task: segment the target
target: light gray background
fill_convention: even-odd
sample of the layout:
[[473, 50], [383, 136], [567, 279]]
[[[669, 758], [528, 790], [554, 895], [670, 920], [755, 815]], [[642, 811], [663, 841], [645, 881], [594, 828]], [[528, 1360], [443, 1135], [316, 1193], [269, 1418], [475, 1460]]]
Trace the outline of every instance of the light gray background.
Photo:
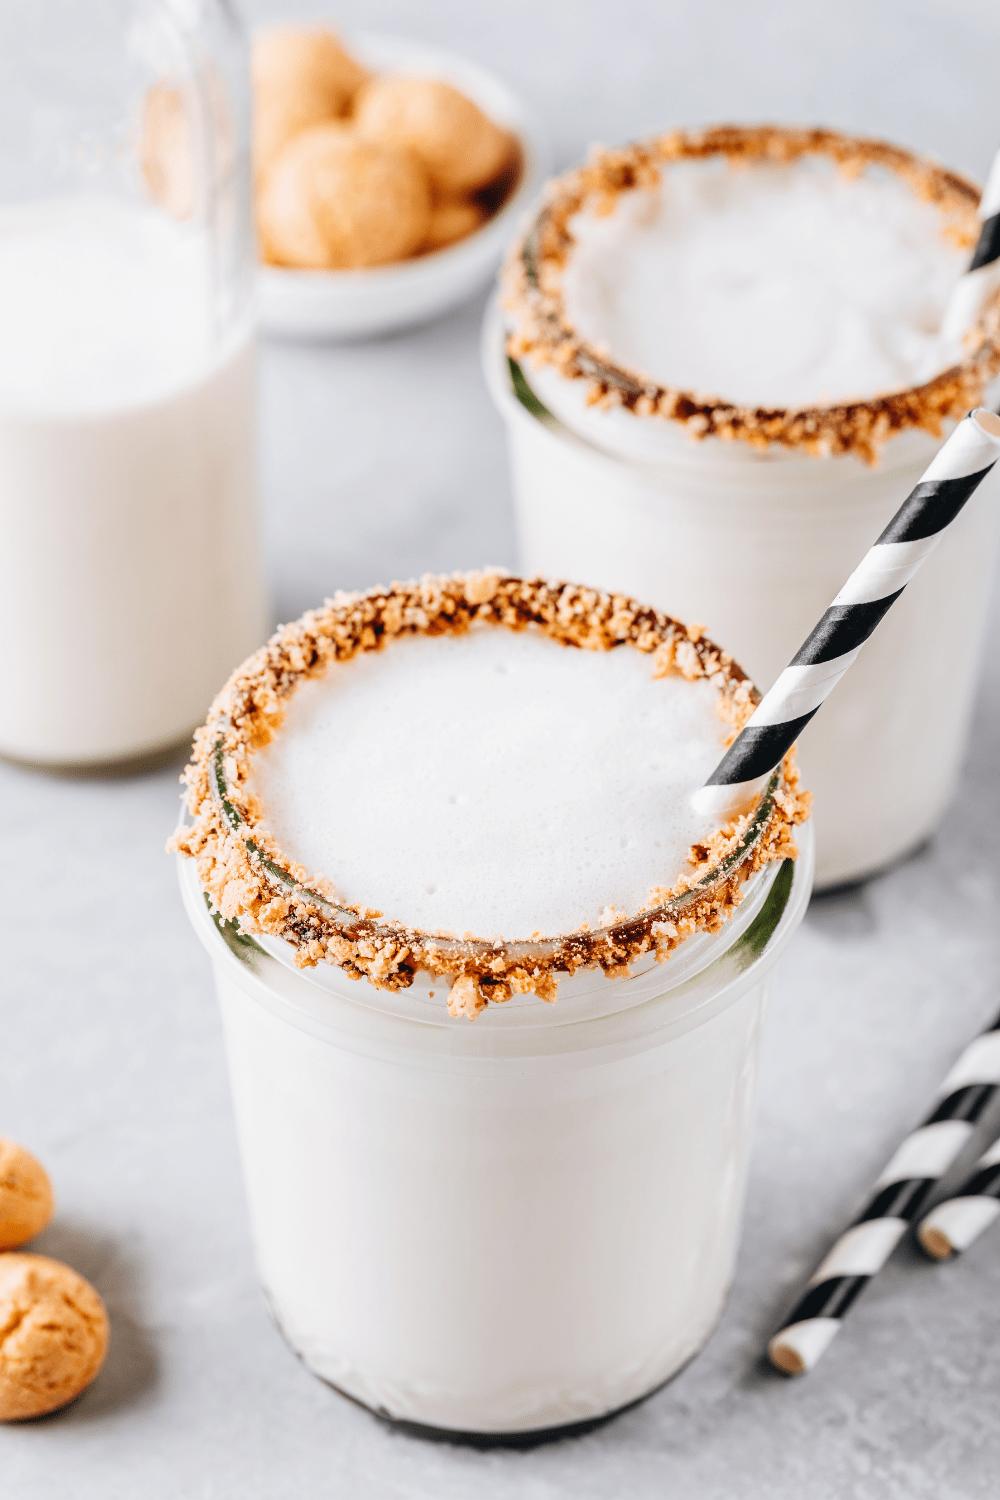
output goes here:
[[[665, 1392], [593, 1436], [531, 1453], [483, 1455], [395, 1436], [306, 1374], [268, 1322], [254, 1282], [217, 1018], [206, 959], [186, 923], [163, 842], [176, 820], [177, 769], [120, 781], [72, 780], [0, 768], [5, 979], [0, 1037], [0, 1129], [34, 1148], [53, 1173], [60, 1211], [36, 1248], [70, 1261], [93, 1280], [109, 1304], [114, 1336], [106, 1369], [89, 1393], [61, 1416], [0, 1430], [0, 1490], [13, 1500], [306, 1499], [331, 1496], [553, 1500], [607, 1497], [966, 1500], [998, 1494], [1000, 1237], [987, 1237], [958, 1264], [936, 1268], [905, 1248], [865, 1297], [816, 1373], [791, 1384], [759, 1365], [766, 1336], [966, 1040], [1000, 1007], [997, 868], [1000, 663], [991, 644], [971, 753], [960, 793], [932, 846], [864, 891], [816, 902], [778, 974], [763, 1070], [760, 1114], [739, 1276], [728, 1312], [704, 1355]], [[666, 124], [771, 117], [882, 133], [982, 177], [999, 136], [1000, 8], [986, 0], [843, 0], [839, 5], [729, 0], [495, 0], [277, 5], [255, 0], [251, 19], [312, 14], [425, 39], [461, 52], [502, 74], [546, 120], [560, 166], [597, 138], [611, 142]], [[431, 569], [515, 560], [503, 435], [477, 371], [480, 300], [432, 327], [371, 344], [336, 348], [264, 348], [261, 443], [268, 541], [277, 612], [285, 620], [333, 590]]]

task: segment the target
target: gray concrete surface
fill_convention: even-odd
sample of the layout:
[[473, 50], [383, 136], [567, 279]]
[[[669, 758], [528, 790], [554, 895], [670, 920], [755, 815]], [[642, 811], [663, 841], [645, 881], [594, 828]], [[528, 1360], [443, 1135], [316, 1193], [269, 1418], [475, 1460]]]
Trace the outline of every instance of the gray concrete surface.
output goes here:
[[[768, 1373], [758, 1358], [768, 1333], [968, 1037], [999, 1007], [1000, 662], [991, 646], [962, 790], [931, 845], [866, 889], [816, 902], [777, 975], [743, 1248], [732, 1302], [706, 1351], [670, 1388], [593, 1436], [525, 1454], [468, 1452], [395, 1435], [309, 1377], [272, 1328], [255, 1287], [217, 1016], [206, 958], [186, 923], [163, 842], [175, 822], [178, 766], [124, 780], [58, 778], [0, 766], [4, 980], [0, 1009], [0, 1129], [35, 1149], [54, 1175], [59, 1214], [36, 1248], [70, 1261], [95, 1282], [112, 1312], [113, 1340], [106, 1370], [79, 1403], [53, 1418], [0, 1430], [0, 1493], [12, 1500], [466, 1500], [689, 1500], [841, 1500], [977, 1500], [998, 1494], [1000, 1238], [987, 1236], [958, 1264], [935, 1268], [905, 1247], [865, 1297], [817, 1372], [795, 1384]], [[255, 2], [251, 17], [316, 14], [448, 45], [501, 72], [547, 120], [560, 165], [596, 138], [614, 141], [662, 124], [742, 117], [817, 121], [882, 133], [982, 176], [996, 144], [1000, 9], [974, 0], [846, 0], [837, 7], [794, 3], [684, 5], [672, 0], [494, 0], [494, 4], [344, 0], [336, 7]], [[277, 344], [263, 350], [261, 440], [269, 551], [278, 617], [286, 620], [334, 589], [422, 571], [514, 559], [503, 436], [477, 372], [478, 302], [425, 329], [366, 345], [311, 349]]]

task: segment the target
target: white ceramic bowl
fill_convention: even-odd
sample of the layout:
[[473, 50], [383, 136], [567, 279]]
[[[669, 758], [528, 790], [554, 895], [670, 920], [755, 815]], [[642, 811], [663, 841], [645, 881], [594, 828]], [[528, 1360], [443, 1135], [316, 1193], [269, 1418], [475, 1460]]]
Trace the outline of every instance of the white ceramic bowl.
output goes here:
[[497, 123], [518, 136], [524, 164], [519, 185], [500, 211], [479, 230], [456, 244], [418, 258], [371, 269], [318, 271], [261, 266], [259, 274], [259, 295], [262, 325], [267, 332], [285, 336], [316, 339], [364, 337], [426, 321], [463, 302], [494, 275], [508, 241], [550, 169], [546, 138], [529, 110], [503, 83], [462, 58], [400, 38], [364, 33], [345, 37], [346, 47], [373, 70], [438, 78], [460, 89]]

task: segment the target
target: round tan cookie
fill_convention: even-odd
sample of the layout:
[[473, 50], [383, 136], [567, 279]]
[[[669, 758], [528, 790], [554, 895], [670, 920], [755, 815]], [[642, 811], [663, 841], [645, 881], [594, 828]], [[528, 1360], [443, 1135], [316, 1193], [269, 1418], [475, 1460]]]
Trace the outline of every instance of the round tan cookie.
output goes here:
[[473, 200], [457, 198], [441, 200], [433, 205], [430, 224], [424, 248], [427, 252], [443, 248], [469, 236], [485, 222], [486, 214], [482, 207]]
[[252, 73], [254, 96], [254, 160], [258, 178], [266, 174], [278, 153], [293, 136], [312, 125], [343, 115], [368, 73], [343, 49], [331, 33], [323, 29], [275, 28], [260, 32], [253, 40]]
[[104, 1360], [108, 1339], [108, 1322], [103, 1302], [92, 1286], [70, 1267], [46, 1257], [24, 1253], [0, 1254], [0, 1422], [29, 1418], [56, 1410], [75, 1398], [93, 1380]]
[[472, 192], [493, 180], [510, 160], [514, 147], [512, 136], [498, 126], [462, 93], [441, 81], [385, 74], [370, 80], [360, 91], [355, 102], [353, 118], [360, 133], [373, 141], [410, 148], [424, 163], [433, 183], [443, 194], [460, 195]]
[[40, 1163], [22, 1147], [8, 1139], [0, 1137], [0, 1252], [17, 1248], [41, 1232], [50, 1221], [53, 1211], [53, 1193], [48, 1175]]
[[158, 82], [148, 91], [144, 104], [139, 155], [140, 166], [149, 192], [173, 217], [182, 220], [190, 216], [193, 206], [193, 170], [189, 128], [181, 91]]
[[415, 253], [424, 243], [430, 222], [431, 202], [427, 175], [417, 158], [405, 150], [391, 150], [356, 138], [351, 130], [336, 123], [307, 130], [288, 143], [275, 161], [259, 199], [258, 214], [262, 240], [269, 259], [283, 265], [307, 268], [359, 268], [397, 261]]

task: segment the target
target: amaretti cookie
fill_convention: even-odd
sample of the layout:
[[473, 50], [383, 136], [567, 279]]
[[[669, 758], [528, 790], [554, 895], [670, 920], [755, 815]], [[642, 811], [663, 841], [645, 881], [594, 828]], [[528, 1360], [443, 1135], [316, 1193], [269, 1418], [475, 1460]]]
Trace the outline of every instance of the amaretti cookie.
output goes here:
[[140, 166], [149, 192], [175, 219], [182, 220], [191, 216], [194, 204], [194, 170], [189, 123], [181, 91], [162, 82], [150, 88], [145, 100], [139, 154]]
[[313, 125], [345, 114], [356, 92], [368, 77], [367, 71], [341, 47], [335, 36], [323, 29], [275, 28], [263, 31], [254, 38], [252, 56], [252, 77], [254, 93], [254, 160], [258, 176], [266, 172], [283, 146], [296, 134]]
[[465, 238], [482, 226], [486, 218], [485, 210], [473, 199], [447, 198], [433, 203], [428, 231], [423, 247], [427, 251], [443, 248]]
[[258, 200], [259, 225], [265, 254], [274, 263], [307, 268], [353, 268], [375, 266], [402, 259], [416, 252], [425, 242], [431, 222], [431, 197], [426, 174], [418, 160], [407, 150], [363, 141], [335, 121], [303, 132], [290, 141], [274, 163]]
[[360, 134], [372, 141], [408, 147], [423, 163], [436, 190], [443, 195], [469, 195], [493, 180], [509, 163], [515, 148], [512, 138], [466, 96], [442, 81], [398, 75], [375, 76], [360, 90], [354, 105], [353, 120]]
[[0, 1422], [40, 1416], [68, 1404], [90, 1384], [104, 1361], [108, 1340], [108, 1320], [102, 1300], [92, 1286], [76, 1272], [60, 1262], [39, 1255], [12, 1252], [0, 1255]]
[[0, 1251], [16, 1249], [41, 1232], [51, 1220], [54, 1203], [50, 1181], [44, 1168], [29, 1152], [11, 1140], [0, 1137]]

